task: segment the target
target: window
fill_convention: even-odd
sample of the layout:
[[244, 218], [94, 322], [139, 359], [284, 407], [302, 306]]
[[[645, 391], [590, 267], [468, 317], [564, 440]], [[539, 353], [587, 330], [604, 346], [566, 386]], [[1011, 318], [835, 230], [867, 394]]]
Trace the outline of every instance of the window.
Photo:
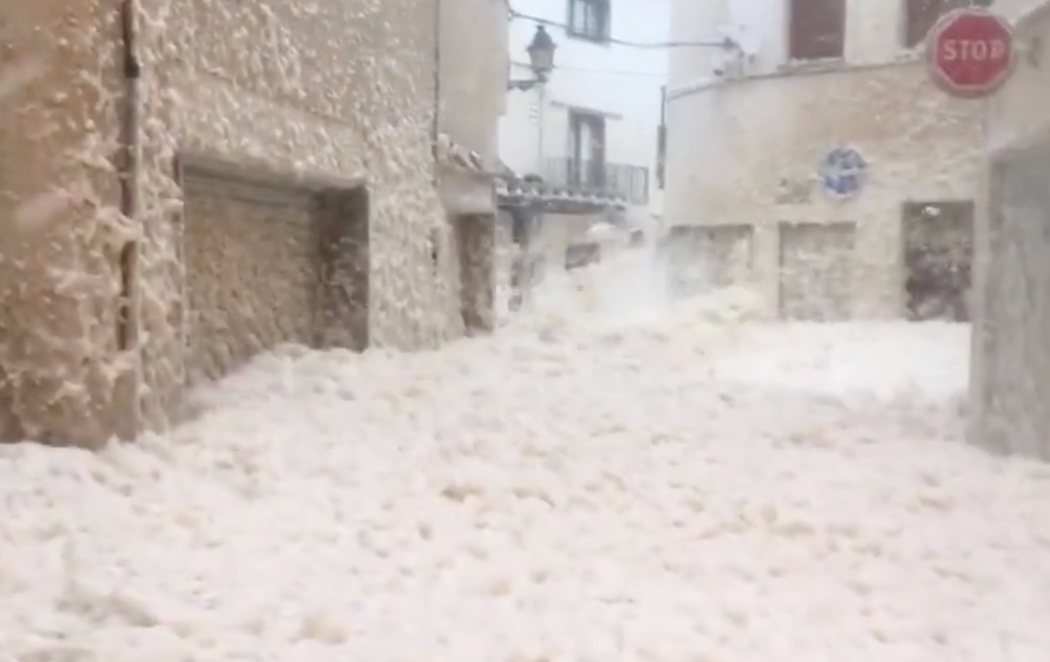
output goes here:
[[656, 173], [657, 185], [660, 190], [664, 190], [666, 185], [667, 136], [666, 108], [667, 100], [667, 89], [665, 85], [661, 90], [661, 122], [658, 128], [657, 137], [657, 156]]
[[658, 127], [657, 138], [657, 156], [656, 173], [657, 185], [660, 190], [664, 190], [666, 186], [666, 171], [667, 149], [667, 128], [665, 124]]
[[905, 0], [905, 22], [904, 45], [908, 48], [913, 48], [922, 42], [931, 28], [941, 16], [952, 10], [971, 6], [969, 0]]
[[607, 41], [610, 35], [610, 0], [569, 0], [569, 25], [568, 34], [597, 41]]
[[600, 244], [591, 242], [583, 244], [571, 245], [566, 249], [565, 270], [570, 271], [588, 266], [602, 261], [602, 250]]
[[570, 111], [570, 143], [571, 154], [569, 168], [570, 185], [587, 188], [602, 188], [606, 185], [605, 158], [605, 119], [602, 115], [578, 111]]
[[790, 0], [790, 60], [812, 60], [842, 58], [844, 54], [846, 13], [845, 0]]

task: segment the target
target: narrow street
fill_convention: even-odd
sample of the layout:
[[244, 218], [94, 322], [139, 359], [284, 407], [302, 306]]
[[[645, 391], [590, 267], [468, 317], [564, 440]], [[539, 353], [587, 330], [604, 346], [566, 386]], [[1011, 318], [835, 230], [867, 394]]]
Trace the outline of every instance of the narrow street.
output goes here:
[[939, 662], [1042, 661], [1050, 647], [1050, 466], [991, 457], [962, 443], [969, 331], [963, 325], [886, 323], [816, 326], [751, 324], [720, 318], [718, 305], [693, 305], [624, 323], [550, 314], [520, 321], [491, 338], [459, 342], [432, 354], [277, 351], [195, 397], [197, 415], [172, 435], [92, 453], [26, 445], [0, 446], [0, 591], [5, 596], [0, 649], [9, 660], [378, 660], [482, 662], [580, 660]]
[[0, 341], [0, 662], [1050, 662], [1050, 60], [1050, 0], [313, 0], [8, 2], [0, 18]]

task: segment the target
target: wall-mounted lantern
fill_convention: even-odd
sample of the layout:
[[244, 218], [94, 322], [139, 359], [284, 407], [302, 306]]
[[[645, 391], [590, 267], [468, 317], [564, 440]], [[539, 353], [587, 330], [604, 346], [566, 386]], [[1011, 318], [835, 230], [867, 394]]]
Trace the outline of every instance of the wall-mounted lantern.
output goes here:
[[554, 67], [554, 55], [557, 47], [543, 25], [537, 25], [536, 33], [527, 49], [530, 60], [530, 65], [534, 75], [534, 79], [528, 80], [512, 80], [508, 82], [508, 89], [515, 89], [525, 91], [532, 89], [535, 85], [545, 83], [548, 79]]

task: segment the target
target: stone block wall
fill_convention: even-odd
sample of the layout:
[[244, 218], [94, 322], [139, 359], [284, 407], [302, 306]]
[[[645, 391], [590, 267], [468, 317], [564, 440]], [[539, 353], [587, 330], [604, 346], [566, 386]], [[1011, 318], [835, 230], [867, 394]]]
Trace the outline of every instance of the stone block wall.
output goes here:
[[[270, 0], [136, 0], [130, 3], [138, 79], [128, 79], [120, 1], [107, 0], [41, 0], [0, 9], [0, 45], [7, 61], [24, 68], [26, 82], [4, 98], [5, 121], [0, 129], [0, 223], [16, 229], [0, 238], [0, 425], [3, 438], [97, 445], [114, 435], [129, 437], [144, 429], [164, 429], [177, 411], [190, 364], [186, 266], [197, 250], [187, 229], [201, 210], [185, 197], [177, 170], [180, 155], [201, 155], [255, 170], [291, 184], [320, 181], [355, 182], [367, 193], [368, 292], [342, 290], [348, 324], [368, 326], [349, 335], [377, 345], [412, 349], [434, 346], [463, 332], [457, 263], [432, 264], [432, 236], [450, 247], [454, 240], [435, 189], [434, 138], [436, 17], [431, 3], [414, 0], [319, 0], [307, 4]], [[136, 189], [140, 207], [132, 219], [122, 214], [122, 146], [130, 107], [136, 115], [135, 152], [141, 156]], [[331, 325], [324, 344], [347, 342]]]

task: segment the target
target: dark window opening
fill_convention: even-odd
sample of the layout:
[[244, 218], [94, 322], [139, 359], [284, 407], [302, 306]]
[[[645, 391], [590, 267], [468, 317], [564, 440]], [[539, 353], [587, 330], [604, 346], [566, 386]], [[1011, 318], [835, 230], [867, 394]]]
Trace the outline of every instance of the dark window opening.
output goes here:
[[970, 300], [972, 288], [972, 277], [975, 207], [971, 201], [956, 202], [909, 203], [905, 205], [903, 218], [905, 281], [904, 286], [908, 318], [914, 321], [945, 320], [964, 322], [970, 321]]
[[813, 60], [842, 58], [844, 54], [845, 40], [846, 8], [845, 0], [791, 0], [790, 11], [790, 60]]
[[568, 31], [570, 35], [597, 41], [605, 41], [609, 39], [610, 33], [610, 0], [569, 0], [569, 22]]
[[596, 243], [587, 243], [570, 246], [566, 251], [565, 268], [568, 271], [583, 268], [593, 264], [600, 263], [602, 258], [602, 250], [600, 245]]
[[657, 148], [658, 148], [656, 172], [657, 183], [659, 190], [664, 190], [666, 186], [666, 168], [667, 146], [667, 126], [661, 125], [658, 129]]
[[666, 112], [667, 98], [667, 88], [665, 86], [661, 88], [661, 122], [658, 128], [657, 143], [657, 156], [656, 173], [657, 185], [660, 190], [664, 190], [666, 185], [667, 132]]
[[571, 186], [592, 189], [603, 189], [606, 183], [605, 154], [605, 118], [601, 115], [572, 111], [570, 115], [571, 156], [569, 166], [569, 182]]
[[905, 0], [905, 47], [912, 48], [920, 44], [926, 37], [929, 31], [941, 16], [953, 10], [967, 7], [971, 5], [970, 0]]
[[496, 218], [489, 215], [463, 215], [454, 218], [453, 227], [460, 272], [460, 292], [461, 314], [468, 335], [493, 330], [494, 284], [493, 280]]

